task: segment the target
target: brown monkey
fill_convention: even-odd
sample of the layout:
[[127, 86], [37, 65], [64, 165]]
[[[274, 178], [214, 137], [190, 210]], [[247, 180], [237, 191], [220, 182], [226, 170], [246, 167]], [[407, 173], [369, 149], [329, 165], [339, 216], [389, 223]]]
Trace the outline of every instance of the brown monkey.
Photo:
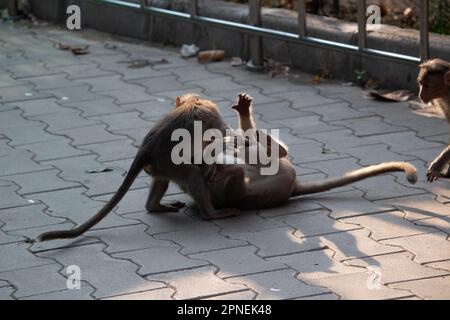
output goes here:
[[186, 192], [191, 195], [199, 209], [201, 216], [206, 219], [220, 218], [236, 214], [239, 211], [232, 209], [223, 209], [217, 210], [212, 206], [210, 194], [199, 165], [187, 164], [175, 165], [171, 158], [171, 150], [177, 142], [171, 140], [172, 132], [177, 129], [187, 129], [193, 138], [194, 121], [201, 121], [203, 132], [209, 129], [218, 129], [224, 134], [227, 128], [215, 104], [209, 100], [201, 99], [198, 95], [188, 94], [177, 99], [175, 108], [152, 128], [144, 139], [130, 168], [127, 175], [118, 190], [99, 212], [85, 223], [71, 230], [46, 232], [37, 237], [41, 241], [66, 238], [74, 238], [82, 234], [103, 219], [118, 203], [124, 196], [139, 173], [144, 170], [154, 178], [146, 206], [149, 211], [156, 212], [178, 211], [183, 204], [178, 203], [168, 206], [164, 206], [160, 202], [168, 187], [169, 181], [175, 182]]
[[[425, 103], [431, 102], [441, 108], [449, 124], [450, 124], [450, 63], [447, 62], [440, 59], [433, 59], [420, 65], [420, 70], [418, 78], [418, 83], [420, 88], [419, 97]], [[450, 167], [444, 174], [442, 172], [445, 166], [449, 164], [450, 160], [450, 145], [430, 164], [427, 175], [429, 183], [437, 180], [439, 176], [450, 177]]]
[[[286, 158], [287, 148], [274, 139], [272, 139], [281, 150], [279, 160], [279, 172], [274, 175], [260, 175], [260, 164], [239, 164], [225, 165], [217, 164], [211, 165], [205, 173], [211, 193], [213, 203], [215, 207], [231, 207], [241, 209], [259, 209], [277, 206], [287, 202], [289, 198], [304, 195], [322, 192], [384, 173], [400, 171], [404, 171], [409, 182], [414, 184], [417, 180], [416, 169], [412, 164], [401, 162], [383, 163], [349, 172], [341, 177], [328, 179], [316, 182], [302, 183], [296, 179], [296, 173], [292, 163]], [[262, 133], [255, 128], [252, 113], [252, 98], [246, 94], [241, 94], [238, 99], [238, 103], [232, 107], [238, 112], [240, 128], [245, 131], [253, 128], [257, 139]]]

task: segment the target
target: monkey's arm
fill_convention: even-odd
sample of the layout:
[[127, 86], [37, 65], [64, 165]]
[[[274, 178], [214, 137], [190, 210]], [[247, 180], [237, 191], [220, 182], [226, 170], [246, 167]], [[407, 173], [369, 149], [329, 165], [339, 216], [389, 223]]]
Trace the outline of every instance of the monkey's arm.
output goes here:
[[176, 212], [185, 206], [185, 204], [180, 202], [176, 202], [167, 206], [160, 204], [162, 198], [165, 194], [168, 188], [169, 184], [169, 180], [164, 179], [155, 177], [153, 181], [147, 201], [145, 206], [148, 212]]
[[263, 146], [267, 149], [269, 157], [271, 154], [272, 148], [278, 148], [279, 154], [279, 158], [283, 158], [287, 156], [287, 148], [281, 144], [281, 142], [271, 136], [266, 134], [260, 130], [257, 129], [253, 118], [252, 105], [253, 100], [252, 97], [245, 93], [241, 93], [238, 97], [238, 103], [232, 106], [238, 113], [240, 129], [244, 131], [244, 132], [251, 129], [255, 136], [255, 139], [259, 142], [263, 142]]
[[429, 182], [433, 182], [437, 180], [440, 176], [442, 171], [444, 168], [444, 166], [450, 162], [450, 144], [431, 164], [429, 167], [427, 174], [428, 180]]

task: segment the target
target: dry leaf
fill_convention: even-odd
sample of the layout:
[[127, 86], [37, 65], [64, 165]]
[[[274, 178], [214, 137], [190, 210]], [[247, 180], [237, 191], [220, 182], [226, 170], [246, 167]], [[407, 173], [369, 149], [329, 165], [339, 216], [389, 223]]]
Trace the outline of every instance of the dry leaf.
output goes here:
[[378, 100], [389, 102], [405, 102], [414, 98], [415, 94], [410, 91], [406, 90], [397, 90], [399, 91], [387, 92], [383, 93], [378, 91], [373, 91], [369, 92], [369, 95], [374, 98]]

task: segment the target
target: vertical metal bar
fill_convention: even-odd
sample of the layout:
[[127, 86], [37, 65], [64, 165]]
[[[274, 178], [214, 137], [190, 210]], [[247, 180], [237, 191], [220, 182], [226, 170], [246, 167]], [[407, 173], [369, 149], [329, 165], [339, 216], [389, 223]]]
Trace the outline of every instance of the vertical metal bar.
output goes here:
[[364, 51], [367, 47], [367, 42], [366, 31], [367, 25], [366, 10], [367, 12], [366, 0], [357, 0], [357, 9], [358, 31], [358, 44], [359, 50]]
[[430, 56], [429, 39], [429, 5], [428, 0], [421, 0], [420, 3], [420, 56], [422, 61], [428, 60]]
[[191, 18], [193, 18], [197, 16], [198, 16], [198, 0], [191, 0], [190, 6], [190, 10]]
[[[255, 71], [262, 70], [263, 66], [262, 42], [262, 38], [258, 36], [250, 36], [250, 56], [251, 58], [247, 65], [247, 69]], [[261, 26], [261, 0], [249, 0], [249, 24], [253, 26]]]
[[17, 0], [9, 0], [8, 3], [8, 12], [11, 17], [14, 17], [18, 15], [18, 4]]
[[299, 8], [298, 9], [298, 17], [299, 33], [299, 37], [301, 38], [305, 38], [307, 35], [306, 14], [306, 1], [304, 0], [299, 0], [298, 3]]
[[146, 0], [139, 0], [140, 5], [140, 9], [143, 10], [145, 9], [146, 4]]

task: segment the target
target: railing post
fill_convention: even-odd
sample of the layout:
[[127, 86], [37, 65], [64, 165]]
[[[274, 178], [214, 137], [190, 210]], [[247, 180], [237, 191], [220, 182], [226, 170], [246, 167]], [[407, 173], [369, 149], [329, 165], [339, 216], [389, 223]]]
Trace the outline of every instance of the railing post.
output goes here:
[[298, 11], [298, 17], [299, 37], [301, 38], [305, 38], [307, 35], [306, 15], [306, 1], [304, 0], [299, 0], [298, 3], [299, 6]]
[[14, 17], [18, 15], [18, 1], [16, 0], [9, 0], [8, 3], [8, 12], [11, 17]]
[[429, 5], [428, 0], [421, 0], [420, 3], [420, 53], [421, 61], [425, 61], [429, 59], [430, 55], [429, 40]]
[[191, 0], [190, 7], [190, 11], [191, 19], [197, 16], [198, 16], [198, 0]]
[[[250, 36], [250, 60], [247, 64], [247, 69], [254, 71], [259, 71], [263, 69], [263, 63], [262, 42], [262, 38], [258, 36]], [[249, 0], [249, 24], [253, 26], [261, 26], [261, 0]]]
[[358, 31], [358, 46], [360, 51], [364, 51], [367, 47], [367, 40], [366, 33], [367, 25], [366, 10], [367, 12], [366, 0], [357, 0], [357, 9]]

